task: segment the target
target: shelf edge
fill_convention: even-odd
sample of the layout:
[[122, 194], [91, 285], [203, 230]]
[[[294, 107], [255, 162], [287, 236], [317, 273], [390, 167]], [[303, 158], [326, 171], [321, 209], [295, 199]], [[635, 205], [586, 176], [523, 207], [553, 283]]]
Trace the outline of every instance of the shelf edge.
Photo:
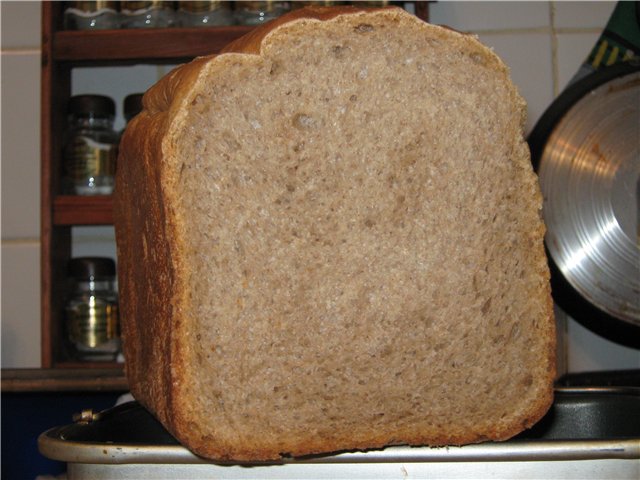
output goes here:
[[103, 369], [2, 369], [1, 388], [2, 393], [52, 392], [71, 391], [128, 391], [127, 381], [122, 368], [105, 368]]
[[53, 224], [57, 226], [84, 225], [109, 225], [113, 224], [113, 198], [110, 196], [84, 196], [63, 195], [55, 197], [53, 207]]
[[53, 55], [55, 61], [87, 62], [91, 63], [110, 62], [135, 62], [154, 63], [154, 61], [181, 61], [199, 56], [217, 53], [230, 42], [242, 36], [255, 28], [244, 26], [228, 26], [220, 27], [145, 29], [86, 31], [60, 31], [55, 33]]

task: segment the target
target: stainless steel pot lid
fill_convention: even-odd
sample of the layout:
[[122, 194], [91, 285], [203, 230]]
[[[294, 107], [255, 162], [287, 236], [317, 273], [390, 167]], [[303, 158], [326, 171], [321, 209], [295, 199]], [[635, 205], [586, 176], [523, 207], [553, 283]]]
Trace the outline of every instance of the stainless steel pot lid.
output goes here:
[[[613, 330], [613, 323], [617, 320], [640, 329], [640, 225], [639, 214], [640, 192], [640, 67], [624, 64], [598, 72], [577, 83], [561, 95], [540, 120], [529, 140], [544, 199], [543, 214], [547, 228], [546, 247], [553, 264], [552, 273], [555, 277], [561, 276], [566, 285], [560, 285], [556, 277], [554, 287], [554, 299], [579, 321], [590, 315], [588, 322], [603, 334]], [[575, 306], [581, 302], [573, 298], [568, 302], [560, 294], [571, 297], [578, 295], [593, 307], [590, 311]], [[631, 339], [613, 338], [627, 344]]]

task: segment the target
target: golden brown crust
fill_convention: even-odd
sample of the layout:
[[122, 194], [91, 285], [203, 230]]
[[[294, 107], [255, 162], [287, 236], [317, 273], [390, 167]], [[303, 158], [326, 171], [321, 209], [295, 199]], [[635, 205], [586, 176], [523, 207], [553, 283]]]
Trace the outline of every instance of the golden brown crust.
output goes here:
[[[316, 438], [303, 443], [292, 443], [285, 438], [280, 445], [267, 448], [249, 444], [231, 450], [223, 445], [194, 436], [195, 427], [191, 419], [198, 415], [182, 393], [188, 380], [183, 373], [184, 349], [188, 348], [181, 310], [186, 292], [178, 273], [184, 250], [177, 242], [181, 219], [177, 218], [170, 202], [177, 176], [176, 165], [168, 165], [167, 154], [174, 140], [169, 134], [172, 125], [182, 120], [195, 84], [214, 56], [200, 58], [175, 70], [146, 93], [144, 100], [144, 110], [128, 127], [122, 142], [114, 210], [118, 248], [123, 338], [125, 350], [127, 375], [134, 396], [158, 416], [165, 426], [196, 453], [221, 460], [232, 459], [241, 461], [278, 459], [282, 452], [295, 456], [334, 451], [348, 444], [350, 449], [370, 449], [396, 443], [388, 434], [372, 432], [366, 439], [352, 439], [347, 431], [339, 440]], [[439, 430], [409, 433], [399, 436], [404, 444], [459, 445], [491, 439], [504, 440], [531, 426], [544, 415], [552, 401], [555, 358], [553, 320], [553, 307], [549, 291], [547, 266], [541, 260], [539, 274], [546, 280], [548, 320], [541, 319], [540, 333], [546, 340], [549, 349], [545, 367], [548, 376], [538, 381], [547, 385], [545, 393], [528, 412], [523, 412], [522, 420], [506, 427], [498, 426], [492, 431], [443, 432]], [[358, 7], [314, 8], [297, 10], [255, 30], [225, 48], [221, 53], [259, 55], [264, 44], [281, 26], [300, 21], [326, 21], [341, 15], [358, 15], [366, 10]], [[470, 48], [475, 48], [495, 70], [504, 72], [506, 68], [492, 53], [477, 46], [474, 38], [460, 34], [458, 41]], [[539, 251], [531, 253], [543, 259], [540, 246]], [[521, 136], [521, 130], [513, 134]]]
[[[170, 325], [172, 317], [171, 299], [173, 287], [173, 272], [171, 266], [171, 254], [170, 235], [166, 233], [166, 217], [164, 196], [161, 190], [161, 171], [156, 161], [159, 155], [158, 146], [164, 130], [163, 119], [159, 116], [145, 112], [134, 120], [124, 136], [119, 163], [118, 187], [115, 196], [114, 213], [118, 244], [120, 303], [122, 321], [122, 334], [127, 356], [126, 369], [130, 387], [138, 399], [153, 399], [152, 409], [163, 419], [170, 420], [171, 398], [170, 382], [171, 370], [169, 359], [158, 357], [162, 345], [170, 345], [172, 332]], [[148, 371], [161, 372], [160, 375], [147, 376]], [[148, 341], [142, 341], [149, 331]], [[150, 132], [144, 136], [141, 131]]]

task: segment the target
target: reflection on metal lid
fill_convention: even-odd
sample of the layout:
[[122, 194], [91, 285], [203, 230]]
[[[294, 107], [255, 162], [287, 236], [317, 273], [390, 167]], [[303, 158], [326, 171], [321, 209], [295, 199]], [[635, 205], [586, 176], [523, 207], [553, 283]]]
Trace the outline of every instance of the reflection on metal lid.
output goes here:
[[640, 326], [640, 245], [639, 241], [640, 137], [640, 72], [635, 72], [607, 82], [583, 97], [564, 115], [552, 132], [541, 155], [539, 173], [544, 202], [544, 217], [548, 231], [546, 241], [550, 253], [566, 280], [588, 301], [610, 315]]

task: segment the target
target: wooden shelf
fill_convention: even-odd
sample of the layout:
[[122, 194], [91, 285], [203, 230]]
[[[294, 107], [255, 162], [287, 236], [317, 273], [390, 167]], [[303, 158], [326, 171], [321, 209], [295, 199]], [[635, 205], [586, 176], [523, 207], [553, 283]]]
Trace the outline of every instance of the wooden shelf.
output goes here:
[[151, 58], [155, 64], [161, 61], [180, 61], [198, 56], [207, 55], [217, 52], [230, 42], [251, 31], [254, 27], [240, 26], [222, 27], [146, 29], [88, 31], [59, 31], [54, 36], [53, 56], [55, 61], [67, 61], [78, 63], [95, 64], [121, 62], [148, 62]]
[[65, 195], [54, 198], [53, 213], [53, 222], [55, 226], [72, 225], [111, 225], [113, 222], [113, 200], [111, 196], [83, 196]]
[[66, 369], [3, 369], [1, 383], [2, 393], [11, 392], [45, 392], [68, 391], [120, 391], [126, 392], [129, 388], [121, 366], [117, 368], [90, 368]]
[[56, 361], [55, 368], [68, 370], [81, 369], [89, 369], [110, 371], [119, 370], [121, 374], [124, 368], [124, 363], [113, 361], [90, 361], [70, 360]]

